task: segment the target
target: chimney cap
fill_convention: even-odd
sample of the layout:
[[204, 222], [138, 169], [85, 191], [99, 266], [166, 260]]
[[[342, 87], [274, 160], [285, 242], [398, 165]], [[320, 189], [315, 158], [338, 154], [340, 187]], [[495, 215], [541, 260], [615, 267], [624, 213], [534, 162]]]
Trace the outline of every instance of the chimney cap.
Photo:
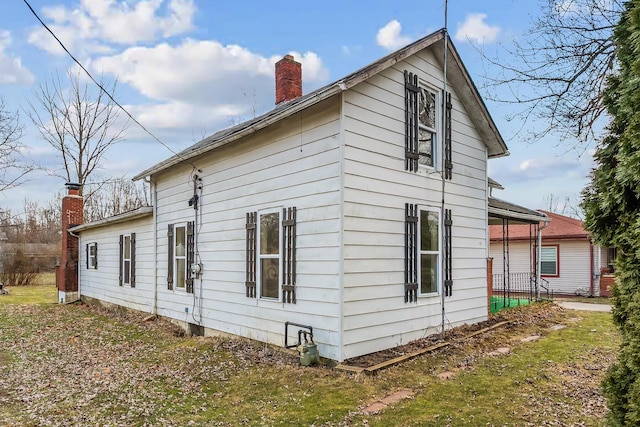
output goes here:
[[79, 190], [82, 186], [82, 184], [78, 183], [67, 182], [66, 184], [65, 182], [65, 187], [69, 190]]

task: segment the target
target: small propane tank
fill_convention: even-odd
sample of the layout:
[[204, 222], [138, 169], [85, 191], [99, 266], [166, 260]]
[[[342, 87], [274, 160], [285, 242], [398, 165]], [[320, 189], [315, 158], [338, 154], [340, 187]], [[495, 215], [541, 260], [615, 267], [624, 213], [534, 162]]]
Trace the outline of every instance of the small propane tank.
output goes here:
[[310, 342], [305, 342], [298, 346], [298, 351], [300, 355], [300, 364], [303, 366], [308, 366], [319, 363], [319, 353], [317, 349], [317, 345], [312, 341]]

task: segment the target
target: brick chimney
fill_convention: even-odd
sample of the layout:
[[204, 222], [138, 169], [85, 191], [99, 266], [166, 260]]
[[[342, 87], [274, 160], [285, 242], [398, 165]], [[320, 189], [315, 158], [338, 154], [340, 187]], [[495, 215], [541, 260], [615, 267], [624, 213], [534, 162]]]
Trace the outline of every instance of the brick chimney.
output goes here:
[[60, 263], [56, 268], [56, 283], [58, 290], [58, 300], [61, 304], [75, 301], [79, 299], [78, 284], [78, 259], [79, 245], [78, 238], [67, 233], [70, 228], [83, 223], [83, 207], [84, 201], [80, 193], [81, 184], [71, 183], [66, 183], [68, 194], [62, 200], [61, 224], [62, 222], [61, 251]]
[[276, 97], [275, 102], [277, 106], [280, 103], [292, 100], [302, 96], [302, 70], [301, 63], [295, 61], [293, 56], [287, 55], [275, 64], [275, 75]]

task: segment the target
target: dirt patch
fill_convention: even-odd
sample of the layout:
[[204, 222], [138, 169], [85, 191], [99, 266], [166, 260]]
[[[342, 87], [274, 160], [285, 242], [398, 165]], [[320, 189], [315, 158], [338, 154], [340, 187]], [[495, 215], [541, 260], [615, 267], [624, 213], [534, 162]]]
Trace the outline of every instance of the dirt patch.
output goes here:
[[[558, 323], [566, 310], [552, 303], [541, 303], [531, 306], [521, 307], [502, 311], [491, 316], [488, 320], [471, 325], [464, 325], [447, 330], [444, 334], [436, 334], [393, 348], [346, 360], [343, 365], [359, 367], [368, 367], [430, 347], [438, 343], [462, 340], [469, 335], [480, 330], [497, 324], [504, 321], [510, 322], [507, 328], [516, 328], [535, 325], [547, 327]], [[482, 335], [469, 338], [469, 341], [482, 339]]]
[[377, 414], [381, 412], [389, 406], [394, 404], [404, 399], [410, 398], [414, 395], [414, 391], [403, 389], [395, 392], [391, 394], [386, 396], [382, 399], [372, 403], [363, 408], [362, 413], [366, 415], [370, 415]]

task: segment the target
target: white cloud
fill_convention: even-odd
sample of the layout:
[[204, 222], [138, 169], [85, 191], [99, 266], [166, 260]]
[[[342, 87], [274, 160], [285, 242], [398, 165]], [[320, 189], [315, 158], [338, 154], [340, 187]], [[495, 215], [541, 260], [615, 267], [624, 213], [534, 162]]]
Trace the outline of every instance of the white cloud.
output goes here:
[[398, 20], [391, 20], [377, 32], [376, 40], [378, 45], [388, 50], [395, 50], [409, 43], [411, 39], [401, 33], [402, 27]]
[[7, 53], [5, 50], [11, 46], [11, 35], [9, 31], [4, 30], [0, 30], [0, 84], [29, 84], [34, 81], [34, 76], [27, 68], [23, 66], [20, 57], [13, 56]]
[[457, 30], [454, 38], [458, 41], [473, 41], [477, 43], [490, 43], [495, 42], [500, 31], [499, 26], [490, 26], [485, 22], [487, 15], [483, 13], [467, 14], [466, 20], [462, 23], [457, 25]]
[[[190, 31], [193, 27], [192, 21], [195, 10], [193, 0], [157, 0], [143, 0], [135, 2], [131, 6], [127, 1], [105, 0], [82, 0], [79, 5], [72, 8], [61, 6], [47, 7], [43, 8], [43, 14], [46, 20], [53, 21], [49, 26], [52, 30], [71, 51], [80, 50], [84, 53], [107, 53], [110, 49], [107, 44], [132, 45], [141, 42], [150, 42], [162, 38], [172, 37]], [[40, 27], [33, 30], [28, 37], [28, 41], [41, 49], [53, 54], [63, 54], [62, 50], [48, 32]]]
[[[135, 115], [146, 125], [165, 128], [203, 126], [202, 118], [207, 117], [206, 128], [211, 129], [227, 126], [241, 118], [250, 118], [254, 109], [259, 113], [272, 108], [274, 104], [274, 65], [282, 56], [264, 57], [238, 45], [223, 45], [218, 42], [187, 39], [175, 46], [164, 43], [151, 47], [132, 47], [119, 54], [95, 59], [91, 64], [91, 69], [118, 78], [119, 82], [128, 84], [148, 98], [158, 102], [154, 104], [135, 107]], [[303, 82], [306, 91], [317, 86], [328, 78], [328, 72], [315, 52], [287, 52], [302, 64]]]

